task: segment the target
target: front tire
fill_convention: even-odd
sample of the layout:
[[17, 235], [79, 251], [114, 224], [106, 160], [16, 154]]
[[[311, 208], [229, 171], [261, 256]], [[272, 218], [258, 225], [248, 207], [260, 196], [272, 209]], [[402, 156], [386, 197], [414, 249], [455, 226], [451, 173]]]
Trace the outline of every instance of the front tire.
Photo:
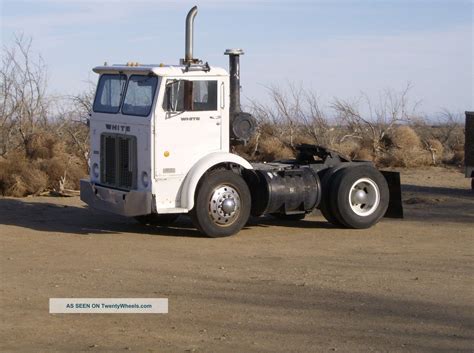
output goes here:
[[196, 193], [194, 209], [191, 212], [191, 218], [194, 224], [201, 232], [209, 237], [223, 237], [232, 235], [240, 231], [248, 221], [250, 215], [251, 203], [251, 198], [249, 189], [246, 183], [240, 175], [228, 170], [217, 170], [205, 175]]

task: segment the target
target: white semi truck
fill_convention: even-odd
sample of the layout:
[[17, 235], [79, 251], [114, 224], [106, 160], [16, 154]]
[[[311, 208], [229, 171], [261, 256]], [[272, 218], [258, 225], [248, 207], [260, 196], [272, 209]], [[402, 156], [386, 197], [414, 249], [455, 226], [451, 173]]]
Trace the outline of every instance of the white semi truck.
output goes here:
[[299, 220], [318, 207], [329, 222], [342, 227], [367, 228], [379, 221], [384, 215], [401, 216], [401, 206], [399, 177], [397, 173], [380, 172], [368, 161], [351, 161], [338, 153], [320, 146], [306, 145], [298, 146], [298, 156], [293, 160], [254, 164], [230, 152], [231, 145], [241, 143], [251, 138], [257, 122], [250, 114], [240, 111], [240, 93], [239, 60], [242, 49], [229, 49], [224, 53], [229, 56], [229, 73], [224, 69], [212, 66], [193, 57], [193, 30], [197, 7], [193, 7], [186, 17], [186, 41], [185, 58], [177, 65], [142, 65], [132, 62], [122, 65], [107, 65], [96, 67], [92, 70], [100, 74], [90, 119], [90, 180], [81, 180], [81, 199], [93, 208], [135, 218], [143, 223], [163, 225], [171, 224], [180, 214], [189, 214], [197, 228], [206, 235], [212, 237], [229, 236], [240, 231], [251, 215], [258, 216], [269, 214], [288, 220]]

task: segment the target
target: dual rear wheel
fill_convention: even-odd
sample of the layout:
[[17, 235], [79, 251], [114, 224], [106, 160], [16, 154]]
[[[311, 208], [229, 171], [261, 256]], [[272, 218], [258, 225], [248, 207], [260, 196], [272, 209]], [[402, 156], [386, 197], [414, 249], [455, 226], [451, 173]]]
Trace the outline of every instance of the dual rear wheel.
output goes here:
[[350, 166], [337, 169], [329, 169], [323, 177], [322, 182], [323, 193], [320, 208], [322, 214], [328, 221], [336, 226], [361, 229], [370, 227], [379, 221], [384, 215], [387, 210], [389, 201], [389, 191], [387, 182], [381, 173], [373, 167], [368, 165], [354, 166]]

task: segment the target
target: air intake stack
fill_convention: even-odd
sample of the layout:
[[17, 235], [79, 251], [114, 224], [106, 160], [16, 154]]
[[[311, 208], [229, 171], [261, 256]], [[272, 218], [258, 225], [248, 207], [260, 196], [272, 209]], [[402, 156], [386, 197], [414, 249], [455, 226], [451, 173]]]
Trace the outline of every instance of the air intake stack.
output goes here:
[[244, 54], [243, 49], [227, 49], [224, 54], [229, 56], [230, 91], [230, 105], [229, 109], [230, 121], [230, 132], [231, 142], [238, 143], [242, 142], [246, 143], [254, 134], [256, 127], [256, 120], [251, 114], [243, 112], [242, 113], [240, 101], [240, 55]]

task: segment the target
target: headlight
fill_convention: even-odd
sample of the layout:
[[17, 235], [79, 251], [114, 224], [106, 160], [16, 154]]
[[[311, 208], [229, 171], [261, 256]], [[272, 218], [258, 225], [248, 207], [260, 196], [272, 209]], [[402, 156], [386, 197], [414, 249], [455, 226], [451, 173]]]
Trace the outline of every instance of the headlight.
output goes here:
[[99, 167], [97, 163], [94, 163], [92, 169], [93, 175], [95, 178], [99, 178]]
[[149, 182], [149, 178], [147, 172], [144, 171], [142, 174], [142, 184], [145, 186], [143, 187], [148, 187]]

